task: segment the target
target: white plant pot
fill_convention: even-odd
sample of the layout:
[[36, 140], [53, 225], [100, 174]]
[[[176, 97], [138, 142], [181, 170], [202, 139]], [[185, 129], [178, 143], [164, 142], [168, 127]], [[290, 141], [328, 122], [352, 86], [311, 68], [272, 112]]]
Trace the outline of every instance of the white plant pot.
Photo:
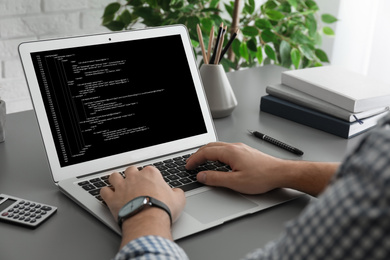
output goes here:
[[200, 72], [202, 79], [203, 84], [209, 105], [210, 110], [213, 118], [220, 118], [225, 117], [230, 115], [237, 105], [237, 101], [234, 93], [232, 89], [222, 65], [203, 64], [200, 69]]

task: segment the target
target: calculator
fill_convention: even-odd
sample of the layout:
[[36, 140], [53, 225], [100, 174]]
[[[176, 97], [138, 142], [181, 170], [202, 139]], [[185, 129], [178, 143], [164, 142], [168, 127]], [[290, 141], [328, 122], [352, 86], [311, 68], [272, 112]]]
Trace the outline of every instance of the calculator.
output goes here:
[[0, 194], [0, 220], [3, 221], [10, 222], [14, 224], [22, 225], [27, 227], [34, 228], [40, 225], [57, 211], [57, 207], [45, 204], [8, 195]]

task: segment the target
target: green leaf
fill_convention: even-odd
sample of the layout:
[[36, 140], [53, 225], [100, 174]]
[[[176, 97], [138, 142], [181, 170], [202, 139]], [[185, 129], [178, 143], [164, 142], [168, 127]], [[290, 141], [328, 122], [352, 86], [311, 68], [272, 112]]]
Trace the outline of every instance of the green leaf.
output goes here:
[[277, 6], [277, 4], [273, 1], [268, 1], [262, 6], [263, 8], [263, 10], [271, 10], [276, 8]]
[[283, 40], [280, 45], [279, 49], [281, 60], [282, 65], [286, 63], [290, 63], [290, 57], [291, 47], [289, 43]]
[[315, 35], [314, 40], [316, 46], [322, 46], [322, 34], [318, 33], [320, 32], [318, 30]]
[[338, 19], [332, 15], [330, 14], [322, 14], [321, 19], [324, 23], [330, 24], [335, 22], [339, 20]]
[[266, 54], [269, 59], [277, 61], [276, 60], [276, 55], [274, 50], [267, 44], [267, 46], [266, 44], [264, 50]]
[[293, 41], [298, 44], [304, 44], [302, 45], [311, 44], [315, 41], [314, 40], [310, 38], [302, 32], [303, 28], [300, 30], [296, 30], [291, 36], [292, 41]]
[[150, 7], [144, 6], [146, 7], [140, 7], [134, 8], [133, 13], [134, 14], [138, 16], [143, 18], [143, 24], [147, 25], [148, 26], [154, 26], [157, 24], [162, 24], [162, 19], [159, 15], [154, 13], [154, 9]]
[[211, 16], [210, 14], [210, 18], [214, 21], [214, 25], [218, 26], [218, 28], [223, 21], [224, 23], [224, 21], [220, 16], [216, 14], [212, 14]]
[[240, 49], [241, 43], [237, 38], [235, 39], [234, 40], [231, 46], [231, 47], [235, 55], [239, 57], [241, 56], [240, 53]]
[[113, 21], [113, 20], [115, 17], [114, 13], [113, 15], [108, 15], [103, 17], [102, 25], [104, 25], [104, 26], [112, 21]]
[[240, 46], [240, 48], [239, 52], [240, 56], [246, 60], [247, 61], [249, 61], [249, 55], [246, 43], [242, 42]]
[[209, 18], [204, 18], [201, 20], [201, 24], [205, 31], [206, 30], [207, 32], [211, 32], [210, 31], [213, 25], [213, 20], [212, 20]]
[[158, 6], [157, 0], [146, 0], [147, 4], [149, 4], [150, 7], [155, 8]]
[[105, 26], [105, 27], [112, 31], [118, 31], [123, 30], [125, 26], [123, 22], [119, 21], [112, 21], [103, 25]]
[[119, 17], [120, 21], [123, 22], [124, 26], [125, 27], [126, 27], [131, 23], [133, 19], [131, 14], [126, 8], [121, 14]]
[[224, 5], [227, 12], [230, 16], [231, 17], [233, 17], [233, 7], [231, 5], [225, 4]]
[[332, 28], [328, 27], [323, 27], [323, 33], [326, 35], [330, 36], [334, 36], [335, 34]]
[[183, 7], [184, 5], [185, 4], [181, 1], [171, 1], [170, 6], [176, 10], [174, 11], [177, 11]]
[[183, 13], [192, 12], [193, 8], [194, 10], [194, 6], [193, 4], [189, 4], [187, 5], [183, 5], [183, 6], [179, 11]]
[[245, 27], [241, 29], [242, 33], [246, 36], [252, 37], [257, 36], [259, 32], [257, 28], [252, 26], [245, 26]]
[[121, 5], [119, 3], [115, 2], [113, 3], [109, 3], [111, 4], [107, 5], [104, 11], [103, 17], [110, 16], [114, 14], [120, 9]]
[[199, 46], [199, 42], [191, 39], [192, 46], [195, 48]]
[[283, 2], [278, 6], [278, 10], [283, 13], [291, 13], [292, 11], [291, 5], [287, 2]]
[[158, 2], [161, 7], [164, 11], [169, 12], [170, 10], [170, 8], [171, 0], [158, 0]]
[[247, 43], [247, 46], [249, 50], [255, 53], [257, 52], [257, 46], [255, 38], [250, 39]]
[[270, 22], [266, 19], [256, 19], [255, 24], [255, 26], [259, 28], [260, 29], [266, 29], [270, 28], [268, 29], [272, 28], [272, 26]]
[[317, 30], [317, 21], [316, 21], [314, 16], [313, 14], [309, 14], [306, 18], [306, 27], [307, 27], [309, 31], [309, 35], [310, 37], [314, 37]]
[[255, 9], [255, 1], [253, 0], [248, 0], [248, 3], [245, 3], [244, 8], [246, 12], [250, 15], [252, 15], [254, 13]]
[[300, 62], [301, 58], [301, 55], [299, 50], [295, 48], [294, 47], [291, 51], [290, 56], [291, 54], [291, 59], [296, 69], [300, 68], [299, 67]]
[[218, 4], [219, 4], [220, 0], [212, 0], [210, 3], [210, 8], [217, 8]]
[[261, 45], [259, 46], [258, 46], [257, 50], [256, 55], [258, 62], [258, 64], [261, 64], [263, 62], [263, 58], [262, 47]]
[[200, 22], [199, 18], [195, 16], [190, 16], [192, 17], [188, 17], [187, 22], [187, 27], [192, 29], [196, 29], [197, 24], [201, 23]]
[[281, 12], [274, 10], [266, 10], [265, 16], [266, 15], [270, 20], [277, 21], [278, 21], [284, 18], [285, 17]]
[[288, 0], [288, 2], [290, 5], [291, 6], [295, 8], [296, 10], [298, 6], [297, 0]]
[[235, 67], [235, 63], [225, 58], [223, 58], [220, 63], [220, 65], [221, 63], [223, 67], [225, 71], [225, 72], [229, 72], [230, 68], [233, 69], [235, 69], [236, 65]]
[[319, 10], [318, 6], [315, 1], [311, 0], [306, 0], [305, 3], [306, 5], [310, 10], [317, 11]]
[[127, 5], [130, 6], [139, 6], [143, 5], [143, 0], [127, 0]]
[[324, 51], [320, 49], [316, 49], [315, 51], [315, 55], [319, 58], [321, 62], [329, 62], [328, 56], [327, 55]]
[[265, 42], [273, 42], [275, 39], [275, 35], [270, 29], [266, 29], [262, 31], [260, 37], [261, 35], [261, 39]]
[[221, 11], [217, 8], [203, 8], [205, 9], [201, 9], [200, 12], [203, 13], [208, 13], [212, 12], [214, 13], [219, 12]]
[[300, 44], [299, 49], [308, 60], [313, 60], [314, 58], [313, 50], [311, 50], [308, 46], [302, 45], [301, 46]]

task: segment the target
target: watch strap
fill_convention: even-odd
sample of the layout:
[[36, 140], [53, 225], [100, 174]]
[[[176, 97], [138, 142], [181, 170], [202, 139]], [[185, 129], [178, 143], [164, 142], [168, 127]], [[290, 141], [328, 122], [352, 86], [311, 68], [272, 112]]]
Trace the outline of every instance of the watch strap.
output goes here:
[[[155, 207], [159, 208], [163, 210], [168, 214], [170, 220], [171, 226], [172, 224], [172, 217], [171, 212], [168, 206], [164, 203], [152, 197], [148, 196], [142, 196], [135, 198], [124, 205], [122, 208], [127, 207], [125, 206], [131, 203], [135, 200], [141, 197], [147, 199], [147, 203], [144, 205], [148, 205], [151, 207]], [[119, 217], [118, 215], [118, 225], [122, 228], [123, 221], [137, 214], [143, 210], [144, 208], [143, 206], [143, 208], [135, 212], [131, 212], [128, 214], [122, 217]]]

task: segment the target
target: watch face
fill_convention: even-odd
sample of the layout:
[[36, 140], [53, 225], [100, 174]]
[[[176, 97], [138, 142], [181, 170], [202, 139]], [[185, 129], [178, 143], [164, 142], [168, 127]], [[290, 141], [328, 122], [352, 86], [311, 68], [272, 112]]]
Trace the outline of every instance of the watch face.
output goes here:
[[127, 204], [119, 211], [118, 215], [119, 217], [123, 217], [129, 214], [130, 213], [135, 212], [133, 213], [137, 212], [143, 208], [146, 203], [147, 205], [147, 198], [143, 197], [137, 197]]

